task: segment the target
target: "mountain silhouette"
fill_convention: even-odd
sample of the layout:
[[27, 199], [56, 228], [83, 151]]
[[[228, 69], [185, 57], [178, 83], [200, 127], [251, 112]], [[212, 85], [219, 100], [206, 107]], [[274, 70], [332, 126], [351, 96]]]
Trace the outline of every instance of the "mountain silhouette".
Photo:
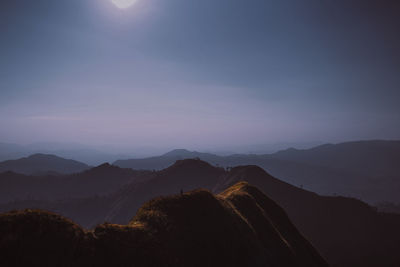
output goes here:
[[277, 159], [292, 161], [327, 167], [363, 175], [372, 176], [393, 176], [399, 171], [400, 161], [400, 141], [392, 141], [374, 140], [372, 141], [365, 141], [349, 142], [337, 144], [329, 144], [318, 146], [314, 148], [305, 150], [289, 149], [270, 155]]
[[25, 145], [12, 144], [4, 143], [0, 143], [0, 161], [3, 161], [13, 159], [17, 159], [35, 154], [45, 154], [56, 155], [63, 158], [72, 159], [92, 166], [96, 166], [105, 162], [111, 162], [121, 158], [129, 157], [125, 155], [105, 152], [100, 151], [103, 149], [98, 150], [89, 146], [73, 143], [57, 143], [45, 142], [43, 143], [36, 143]]
[[117, 160], [112, 164], [124, 168], [129, 168], [139, 170], [161, 170], [169, 167], [174, 164], [178, 160], [198, 158], [208, 162], [213, 163], [221, 157], [212, 154], [206, 153], [202, 153], [194, 151], [189, 151], [185, 149], [176, 149], [164, 154], [160, 156], [139, 159]]
[[0, 162], [0, 172], [5, 172], [10, 171], [23, 174], [32, 175], [55, 174], [68, 174], [77, 173], [81, 172], [90, 168], [89, 166], [83, 163], [77, 161], [64, 159], [53, 155], [41, 154], [35, 154], [28, 157], [15, 160], [9, 160]]
[[125, 185], [136, 179], [145, 179], [152, 172], [140, 171], [136, 171], [129, 169], [122, 169], [108, 164], [104, 164], [97, 167], [78, 173], [67, 175], [53, 175], [31, 176], [10, 172], [0, 173], [0, 202], [7, 202], [15, 200], [59, 200], [69, 198], [77, 198], [97, 196], [111, 194]]
[[52, 213], [36, 210], [14, 211], [0, 215], [0, 251], [4, 252], [4, 256], [0, 258], [0, 265], [5, 266], [141, 266], [250, 266], [315, 267], [329, 266], [313, 247], [297, 230], [280, 207], [256, 188], [244, 183], [239, 183], [216, 196], [205, 190], [197, 190], [178, 195], [156, 198], [144, 204], [138, 211], [136, 215], [127, 225], [103, 224], [90, 231], [85, 230], [66, 218]]
[[395, 256], [394, 252], [400, 239], [400, 215], [396, 215], [376, 212], [376, 210], [365, 203], [353, 198], [320, 196], [314, 193], [298, 188], [274, 178], [262, 169], [256, 166], [240, 166], [232, 169], [219, 186], [217, 192], [239, 181], [246, 181], [256, 186], [285, 209], [291, 219], [300, 230], [319, 250], [332, 266], [397, 266], [400, 262], [400, 257]]
[[130, 216], [129, 211], [136, 210], [151, 198], [173, 194], [183, 191], [185, 192], [199, 188], [204, 188], [209, 190], [213, 189], [223, 175], [225, 175], [225, 170], [221, 168], [217, 168], [204, 161], [193, 159], [180, 160], [168, 168], [155, 173], [154, 177], [146, 182], [138, 183], [133, 183], [127, 186], [122, 190], [113, 196], [113, 201], [114, 205], [104, 220], [122, 224], [128, 223]]
[[113, 164], [125, 168], [159, 170], [169, 167], [177, 160], [192, 158], [197, 158], [222, 167], [231, 167], [243, 165], [258, 165], [273, 175], [287, 182], [324, 195], [340, 195], [356, 197], [373, 204], [386, 201], [400, 203], [400, 181], [397, 176], [400, 171], [400, 141], [361, 141], [329, 145], [323, 145], [310, 149], [302, 150], [290, 149], [272, 154], [260, 155], [246, 155], [242, 154], [227, 156], [219, 156], [207, 153], [192, 152], [182, 149], [174, 150], [161, 156], [141, 159], [119, 160]]
[[[390, 266], [399, 267], [400, 257], [397, 252], [400, 241], [400, 215], [379, 212], [374, 208], [363, 202], [353, 198], [321, 196], [317, 194], [289, 184], [273, 177], [261, 168], [253, 165], [241, 166], [226, 170], [197, 159], [180, 160], [170, 167], [159, 172], [137, 172], [108, 165], [103, 165], [93, 173], [103, 168], [110, 173], [102, 178], [113, 181], [118, 172], [132, 172], [132, 176], [129, 181], [113, 193], [58, 201], [32, 200], [16, 201], [0, 205], [0, 211], [5, 212], [13, 209], [36, 208], [44, 209], [60, 213], [89, 228], [105, 221], [122, 225], [129, 224], [133, 214], [137, 211], [150, 199], [157, 197], [183, 193], [198, 188], [204, 188], [216, 194], [220, 193], [240, 182], [245, 181], [255, 186], [285, 210], [293, 223], [300, 231], [318, 250], [331, 266], [351, 267], [358, 266]], [[69, 189], [73, 194], [75, 189]], [[93, 195], [95, 190], [90, 191]]]

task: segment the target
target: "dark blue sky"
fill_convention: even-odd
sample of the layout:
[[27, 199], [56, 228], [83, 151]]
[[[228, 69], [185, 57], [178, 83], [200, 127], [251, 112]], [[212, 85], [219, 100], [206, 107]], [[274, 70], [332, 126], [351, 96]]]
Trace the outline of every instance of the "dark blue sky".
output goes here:
[[128, 9], [120, 10], [108, 0], [71, 0], [65, 1], [43, 0], [2, 0], [0, 4], [0, 141], [21, 143], [42, 142], [76, 142], [96, 145], [107, 144], [148, 145], [170, 147], [205, 148], [283, 142], [334, 142], [359, 139], [400, 139], [400, 2], [395, 0], [196, 0], [139, 0]]

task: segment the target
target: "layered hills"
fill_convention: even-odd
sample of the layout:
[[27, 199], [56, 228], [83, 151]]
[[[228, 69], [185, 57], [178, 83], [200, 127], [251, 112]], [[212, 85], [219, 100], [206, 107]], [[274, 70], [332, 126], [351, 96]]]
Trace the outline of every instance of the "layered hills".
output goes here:
[[137, 171], [129, 169], [122, 169], [108, 164], [104, 164], [97, 167], [86, 170], [82, 172], [68, 175], [50, 174], [32, 176], [10, 172], [0, 173], [0, 203], [18, 200], [59, 200], [69, 198], [80, 198], [107, 195], [116, 191], [125, 185], [137, 179], [146, 179], [152, 172], [142, 171]]
[[[92, 195], [81, 198], [67, 199], [57, 199], [50, 201], [41, 199], [16, 201], [0, 205], [0, 211], [5, 212], [14, 209], [37, 208], [49, 210], [65, 215], [80, 224], [88, 228], [92, 228], [105, 221], [115, 224], [126, 225], [130, 223], [133, 214], [141, 208], [149, 199], [186, 192], [199, 188], [204, 188], [216, 194], [223, 192], [241, 181], [245, 181], [255, 186], [285, 210], [293, 223], [300, 231], [318, 250], [331, 266], [345, 267], [349, 266], [390, 266], [397, 267], [400, 263], [400, 257], [397, 252], [400, 241], [400, 215], [379, 212], [374, 208], [359, 200], [352, 198], [336, 196], [321, 196], [317, 194], [289, 184], [273, 177], [263, 169], [254, 165], [239, 166], [227, 170], [197, 159], [179, 160], [170, 167], [160, 171], [140, 172], [123, 169], [109, 165], [103, 165], [87, 172], [104, 173], [102, 179], [111, 183], [122, 173], [126, 173], [128, 182], [121, 184], [113, 193], [96, 195], [96, 188], [90, 191]], [[88, 185], [87, 189], [96, 184], [96, 180], [92, 180]], [[66, 181], [74, 176], [65, 176]], [[75, 189], [70, 189], [72, 194]]]
[[301, 150], [297, 149], [289, 149], [280, 151], [270, 156], [281, 160], [292, 161], [309, 164], [344, 170], [347, 172], [376, 177], [381, 176], [392, 176], [398, 172], [400, 163], [400, 141], [371, 140], [373, 141], [360, 141], [335, 144], [327, 144], [308, 149]]
[[[400, 171], [400, 141], [385, 141], [377, 140], [375, 141], [363, 141], [321, 145], [310, 149], [287, 149], [273, 154], [257, 155], [240, 154], [228, 156], [220, 156], [208, 153], [203, 153], [181, 149], [174, 150], [157, 157], [115, 161], [114, 165], [124, 168], [153, 171], [165, 169], [172, 165], [178, 160], [193, 158], [198, 158], [216, 166], [220, 166], [224, 168], [245, 165], [258, 165], [272, 175], [292, 184], [323, 195], [338, 195], [355, 197], [374, 205], [384, 202], [400, 203], [400, 197], [398, 193], [400, 189], [400, 181], [398, 175]], [[0, 173], [8, 171], [21, 174], [39, 176], [53, 176], [77, 173], [91, 168], [87, 165], [76, 161], [63, 159], [52, 155], [37, 154], [24, 158], [15, 160], [0, 162]]]
[[387, 201], [400, 204], [400, 180], [398, 174], [400, 170], [400, 141], [378, 141], [363, 141], [334, 144], [328, 144], [308, 149], [299, 150], [292, 148], [272, 154], [258, 155], [248, 155], [242, 154], [227, 156], [220, 156], [208, 153], [193, 152], [181, 149], [175, 150], [160, 156], [140, 159], [118, 160], [113, 164], [125, 168], [156, 170], [160, 170], [171, 166], [175, 161], [190, 158], [198, 158], [211, 164], [223, 167], [231, 167], [243, 165], [255, 165], [259, 166], [273, 175], [291, 184], [304, 187], [311, 191], [326, 195], [339, 195], [355, 197], [363, 200], [371, 204]]
[[205, 190], [198, 190], [172, 196], [156, 198], [144, 204], [138, 211], [136, 215], [127, 225], [101, 224], [91, 231], [85, 230], [68, 219], [55, 214], [38, 210], [13, 211], [0, 215], [0, 250], [4, 253], [0, 260], [1, 266], [161, 266], [289, 266], [315, 267], [328, 265], [308, 241], [301, 235], [290, 221], [283, 209], [256, 188], [243, 182], [234, 185], [216, 196]]

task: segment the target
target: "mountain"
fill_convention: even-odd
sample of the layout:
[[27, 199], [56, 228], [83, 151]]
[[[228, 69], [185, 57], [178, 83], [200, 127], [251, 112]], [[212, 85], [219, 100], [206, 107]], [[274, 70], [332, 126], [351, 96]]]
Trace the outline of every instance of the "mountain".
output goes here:
[[[396, 267], [400, 265], [400, 257], [397, 252], [400, 241], [400, 215], [379, 212], [374, 208], [363, 202], [353, 198], [334, 196], [321, 196], [317, 194], [289, 184], [273, 177], [261, 168], [253, 165], [241, 166], [227, 170], [196, 159], [178, 161], [168, 168], [161, 171], [137, 173], [137, 175], [113, 193], [72, 199], [52, 201], [40, 200], [24, 200], [0, 205], [0, 211], [3, 212], [15, 209], [34, 208], [44, 209], [60, 213], [87, 227], [92, 227], [105, 221], [122, 225], [129, 224], [134, 213], [140, 209], [148, 200], [156, 197], [177, 194], [199, 188], [205, 188], [216, 194], [223, 192], [241, 181], [245, 181], [255, 186], [284, 209], [292, 222], [299, 230], [318, 250], [332, 267], [349, 267], [360, 266], [364, 267], [391, 266]], [[113, 181], [115, 173], [125, 171], [115, 166], [105, 165], [96, 170], [100, 173], [109, 173], [102, 179]], [[70, 187], [71, 195], [75, 189]]]
[[135, 180], [145, 179], [153, 173], [144, 171], [136, 171], [129, 169], [123, 169], [108, 164], [104, 164], [80, 173], [65, 175], [49, 175], [31, 176], [10, 172], [0, 173], [0, 202], [8, 202], [16, 200], [59, 200], [69, 198], [83, 198], [111, 194], [125, 185]]
[[256, 188], [244, 183], [239, 183], [216, 196], [205, 190], [198, 190], [174, 196], [162, 197], [149, 201], [141, 207], [134, 218], [126, 225], [101, 224], [92, 231], [86, 231], [67, 219], [55, 214], [36, 210], [15, 211], [0, 215], [0, 250], [4, 254], [0, 261], [1, 266], [89, 266], [185, 266], [250, 266], [315, 267], [329, 266], [308, 241], [297, 230], [280, 207]]
[[397, 175], [400, 171], [400, 141], [361, 141], [329, 145], [325, 145], [306, 150], [289, 149], [272, 154], [260, 155], [243, 155], [219, 156], [207, 153], [192, 152], [185, 150], [175, 150], [158, 157], [140, 159], [118, 160], [113, 164], [125, 168], [156, 170], [164, 169], [172, 165], [177, 160], [191, 158], [198, 158], [214, 165], [225, 167], [231, 167], [243, 165], [258, 165], [273, 175], [287, 182], [324, 195], [339, 195], [355, 197], [372, 204], [386, 201], [400, 203], [400, 180]]
[[136, 183], [126, 186], [123, 190], [114, 195], [113, 205], [106, 217], [105, 220], [117, 223], [124, 224], [128, 222], [130, 218], [130, 211], [136, 210], [148, 200], [160, 196], [164, 196], [178, 193], [182, 191], [187, 191], [202, 188], [212, 190], [219, 181], [221, 177], [225, 175], [224, 169], [215, 167], [204, 161], [193, 159], [183, 160], [178, 161], [173, 165], [166, 169], [155, 173], [154, 177], [146, 182]]
[[167, 168], [172, 165], [179, 160], [188, 159], [199, 158], [205, 161], [212, 163], [219, 161], [221, 157], [212, 154], [206, 153], [202, 153], [194, 151], [190, 151], [183, 149], [177, 149], [156, 157], [152, 157], [140, 159], [136, 159], [118, 160], [113, 163], [113, 165], [118, 166], [122, 168], [129, 168], [139, 170], [161, 170]]
[[400, 141], [392, 141], [375, 140], [371, 141], [365, 141], [349, 142], [337, 144], [328, 144], [315, 147], [311, 149], [302, 150], [292, 149], [281, 151], [271, 155], [274, 158], [282, 160], [292, 161], [337, 169], [352, 173], [375, 177], [386, 176], [397, 176], [400, 166]]
[[195, 180], [202, 187], [217, 193], [222, 191], [240, 181], [246, 181], [254, 185], [270, 197], [286, 210], [290, 218], [305, 236], [313, 243], [332, 266], [397, 266], [400, 262], [400, 257], [396, 256], [396, 245], [400, 240], [400, 216], [379, 213], [373, 208], [357, 199], [342, 197], [324, 197], [291, 185], [277, 179], [270, 175], [261, 168], [256, 166], [241, 166], [225, 171], [221, 168], [214, 167], [199, 160], [183, 160], [162, 171], [147, 183], [129, 186], [114, 199], [115, 204], [107, 215], [107, 221], [118, 223], [125, 223], [129, 221], [128, 211], [137, 209], [144, 201], [157, 195], [165, 195], [169, 193], [179, 192], [180, 188], [196, 188]]
[[9, 160], [0, 162], [0, 172], [4, 172], [11, 171], [17, 173], [25, 174], [30, 175], [37, 175], [49, 173], [64, 174], [68, 174], [81, 172], [90, 168], [89, 166], [83, 163], [77, 161], [61, 158], [53, 155], [39, 154], [35, 154], [28, 157], [15, 160]]
[[298, 188], [274, 178], [257, 166], [240, 166], [232, 169], [216, 190], [219, 191], [239, 181], [246, 181], [256, 186], [285, 209], [292, 221], [300, 230], [319, 250], [332, 266], [398, 266], [400, 262], [400, 257], [395, 256], [395, 251], [400, 241], [400, 215], [378, 213], [376, 209], [356, 199], [341, 197], [326, 197]]
[[56, 155], [60, 157], [72, 159], [93, 166], [99, 165], [105, 162], [111, 162], [121, 158], [129, 158], [133, 156], [132, 154], [125, 155], [125, 153], [102, 152], [105, 151], [109, 151], [108, 148], [98, 149], [92, 147], [79, 144], [69, 143], [37, 143], [26, 145], [11, 144], [5, 143], [0, 143], [0, 161], [3, 161], [13, 159], [18, 159], [22, 157], [27, 157], [34, 154], [45, 154]]

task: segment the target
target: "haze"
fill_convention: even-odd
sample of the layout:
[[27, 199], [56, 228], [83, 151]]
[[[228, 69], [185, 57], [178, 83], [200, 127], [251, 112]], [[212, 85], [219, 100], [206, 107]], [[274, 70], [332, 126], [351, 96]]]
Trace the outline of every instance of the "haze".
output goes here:
[[3, 0], [0, 4], [0, 141], [23, 144], [39, 142], [72, 142], [98, 146], [108, 144], [132, 146], [203, 148], [289, 142], [293, 143], [330, 142], [365, 139], [400, 139], [399, 76], [400, 66], [399, 1], [357, 0], [283, 0], [208, 0], [198, 1], [176, 0], [139, 0], [131, 8], [120, 10], [110, 0], [73, 0], [65, 1], [43, 0]]

